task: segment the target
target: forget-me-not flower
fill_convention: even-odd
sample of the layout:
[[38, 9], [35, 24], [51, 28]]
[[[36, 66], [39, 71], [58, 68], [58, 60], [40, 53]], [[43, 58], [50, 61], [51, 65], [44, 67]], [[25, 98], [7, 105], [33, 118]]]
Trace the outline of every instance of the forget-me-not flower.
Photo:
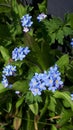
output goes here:
[[16, 61], [19, 60], [23, 60], [30, 51], [28, 47], [23, 47], [19, 46], [21, 47], [16, 47], [12, 52], [12, 59]]
[[31, 21], [32, 16], [31, 16], [28, 14], [24, 15], [21, 19], [21, 22], [23, 29], [24, 32], [28, 32], [30, 27], [32, 26], [33, 22], [34, 21]]
[[8, 65], [4, 67], [2, 72], [4, 76], [14, 76], [16, 71], [16, 66], [13, 66], [9, 64]]
[[40, 74], [36, 73], [35, 74], [32, 78], [29, 84], [30, 88], [29, 89], [33, 94], [34, 96], [39, 95], [41, 95], [42, 91], [47, 89], [52, 91], [53, 92], [56, 90], [61, 88], [62, 86], [63, 88], [63, 81], [62, 81], [60, 76], [61, 74], [58, 69], [58, 67], [56, 64], [54, 67], [50, 67], [49, 71], [47, 72], [48, 71], [44, 71], [44, 73], [38, 73]]
[[2, 78], [2, 83], [5, 88], [8, 87], [8, 81], [6, 77], [6, 76], [3, 75]]
[[9, 64], [3, 68], [2, 75], [2, 85], [3, 83], [4, 87], [8, 87], [11, 88], [12, 86], [12, 84], [9, 84], [7, 77], [10, 76], [14, 76], [16, 71], [16, 66], [13, 66]]
[[43, 79], [44, 75], [43, 77], [44, 74], [43, 73], [37, 74], [39, 73], [35, 73], [35, 74], [31, 80], [29, 84], [30, 88], [28, 89], [31, 90], [34, 96], [39, 95], [41, 95], [42, 90], [46, 90], [46, 87], [44, 82]]
[[61, 81], [61, 76], [60, 78], [61, 73], [59, 72], [58, 67], [56, 64], [54, 67], [50, 67], [50, 68], [48, 72], [48, 77], [49, 75], [48, 80], [51, 81], [47, 83], [48, 85], [47, 84], [48, 90], [52, 90], [53, 92], [58, 89], [62, 87], [63, 85], [63, 81]]
[[43, 13], [42, 13], [37, 16], [37, 20], [40, 22], [41, 21], [47, 17], [47, 15]]

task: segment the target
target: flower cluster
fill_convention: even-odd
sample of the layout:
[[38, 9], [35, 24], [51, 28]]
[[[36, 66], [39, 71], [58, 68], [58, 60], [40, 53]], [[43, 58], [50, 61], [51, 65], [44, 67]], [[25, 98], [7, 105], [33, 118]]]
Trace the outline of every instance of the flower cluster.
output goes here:
[[48, 78], [46, 78], [45, 83], [48, 88], [48, 90], [52, 90], [53, 92], [58, 89], [62, 87], [63, 86], [63, 82], [61, 80], [61, 76], [60, 78], [61, 73], [59, 72], [58, 67], [56, 64], [54, 67], [50, 67], [50, 69], [47, 74], [48, 74]]
[[[14, 76], [16, 71], [16, 66], [13, 66], [9, 64], [3, 68], [2, 75], [2, 83], [4, 86], [5, 87], [12, 87], [12, 85], [8, 83], [7, 77], [12, 76]], [[22, 46], [18, 47], [19, 48], [16, 47], [12, 52], [12, 59], [15, 61], [19, 60], [23, 60], [30, 51], [28, 47], [20, 47]]]
[[28, 47], [20, 47], [22, 46], [18, 47], [19, 48], [16, 47], [12, 52], [12, 59], [16, 61], [19, 60], [23, 60], [30, 51]]
[[[31, 26], [32, 26], [33, 22], [34, 21], [31, 21], [32, 16], [31, 16], [28, 14], [24, 15], [21, 19], [21, 22], [23, 29], [24, 32], [28, 32], [29, 31]], [[43, 13], [42, 13], [37, 16], [37, 20], [40, 22], [41, 21], [47, 17], [48, 16]]]
[[44, 71], [44, 73], [39, 73], [41, 74], [35, 73], [35, 74], [31, 80], [29, 84], [30, 88], [28, 89], [31, 90], [31, 91], [35, 97], [37, 95], [41, 95], [41, 93], [42, 91], [47, 89], [53, 91], [53, 92], [58, 89], [59, 89], [63, 86], [63, 82], [61, 80], [61, 76], [60, 78], [61, 73], [59, 72], [58, 67], [56, 64], [54, 67], [50, 67], [50, 69], [47, 73], [47, 71]]
[[33, 23], [31, 20], [32, 16], [31, 16], [28, 14], [24, 15], [21, 19], [21, 21], [23, 29], [24, 32], [28, 32], [29, 30], [29, 29]]
[[35, 73], [35, 74], [31, 80], [29, 84], [30, 88], [28, 89], [31, 90], [34, 96], [39, 95], [41, 95], [42, 90], [46, 90], [44, 79], [45, 78], [45, 74], [43, 73], [37, 74], [39, 73]]
[[4, 86], [5, 87], [12, 86], [8, 84], [8, 82], [7, 77], [10, 76], [14, 76], [16, 71], [16, 66], [13, 66], [8, 64], [8, 65], [3, 68], [2, 75], [2, 83]]
[[37, 16], [37, 20], [40, 22], [41, 21], [47, 17], [48, 16], [43, 13], [42, 13]]

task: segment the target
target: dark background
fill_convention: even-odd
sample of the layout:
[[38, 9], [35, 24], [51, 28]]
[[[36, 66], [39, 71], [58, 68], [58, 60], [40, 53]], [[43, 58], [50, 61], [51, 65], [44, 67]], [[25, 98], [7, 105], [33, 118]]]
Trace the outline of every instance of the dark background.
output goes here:
[[[63, 18], [64, 16], [64, 14], [71, 13], [73, 13], [73, 0], [47, 0], [47, 14], [52, 15]], [[41, 3], [43, 0], [19, 0], [25, 5], [31, 5], [32, 6], [33, 5], [36, 10], [37, 8], [37, 3]]]

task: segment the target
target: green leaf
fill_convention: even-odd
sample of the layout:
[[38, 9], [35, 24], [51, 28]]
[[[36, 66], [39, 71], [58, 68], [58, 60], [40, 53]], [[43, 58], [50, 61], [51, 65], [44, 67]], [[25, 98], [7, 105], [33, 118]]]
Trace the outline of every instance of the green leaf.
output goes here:
[[73, 13], [71, 13], [70, 12], [69, 17], [71, 24], [72, 30], [73, 28]]
[[40, 4], [38, 4], [38, 5], [40, 12], [46, 12], [46, 7], [47, 3], [46, 5], [46, 0], [42, 0], [44, 1]]
[[71, 35], [73, 32], [73, 31], [70, 27], [64, 26], [63, 28], [63, 32], [65, 36]]
[[54, 124], [53, 126], [52, 124], [51, 129], [52, 130], [57, 130], [57, 129]]
[[66, 75], [71, 82], [73, 83], [73, 62], [67, 66]]
[[28, 90], [28, 81], [24, 81], [22, 80], [20, 81], [16, 81], [13, 85], [12, 89], [15, 90], [26, 93]]
[[56, 34], [56, 40], [59, 42], [57, 43], [63, 44], [64, 34], [62, 29], [59, 29]]
[[40, 113], [40, 119], [43, 117], [48, 108], [49, 100], [48, 95], [47, 95], [45, 100], [44, 105], [41, 110]]
[[4, 0], [0, 0], [0, 13], [9, 13], [11, 9], [11, 7], [10, 3]]
[[73, 130], [73, 125], [65, 124], [67, 125], [61, 126], [63, 127], [59, 129], [61, 130]]
[[69, 123], [68, 122], [71, 118], [73, 116], [73, 112], [70, 110], [68, 110], [64, 109], [61, 114], [60, 117], [61, 115], [61, 117], [58, 122], [58, 125], [62, 127], [62, 126], [67, 124], [65, 123]]
[[42, 102], [42, 100], [41, 96], [38, 95], [34, 96], [31, 91], [28, 91], [26, 95], [25, 99], [26, 97], [25, 101], [26, 99], [26, 102], [32, 104], [34, 102]]
[[7, 111], [9, 114], [12, 108], [12, 104], [13, 103], [9, 102], [7, 104]]
[[2, 93], [8, 90], [6, 89], [8, 88], [4, 88], [3, 84], [1, 82], [0, 85], [0, 93]]
[[24, 100], [24, 96], [20, 97], [16, 103], [16, 108], [20, 107], [22, 104]]
[[57, 98], [65, 100], [68, 104], [69, 103], [72, 110], [73, 112], [73, 103], [70, 96], [65, 92], [61, 92], [57, 91], [54, 93], [54, 97]]
[[27, 9], [27, 5], [25, 8], [22, 4], [18, 4], [16, 0], [13, 0], [12, 3], [12, 7], [15, 13], [19, 15], [20, 19], [25, 13], [26, 15]]
[[40, 70], [38, 66], [31, 66], [28, 72], [28, 78], [30, 81], [33, 76], [35, 72], [38, 73], [40, 72]]
[[49, 110], [55, 112], [56, 102], [55, 98], [51, 96], [50, 98], [50, 102], [48, 108]]
[[51, 39], [51, 41], [50, 45], [53, 43], [55, 43], [56, 35], [56, 33], [50, 33], [50, 35], [49, 35]]
[[38, 103], [36, 101], [36, 103], [28, 105], [30, 109], [33, 113], [33, 114], [37, 115], [38, 113]]
[[10, 58], [8, 50], [2, 46], [0, 46], [0, 51], [2, 55], [2, 56], [6, 63], [8, 62]]
[[2, 83], [0, 83], [0, 90], [4, 89], [4, 87]]
[[17, 6], [17, 7], [20, 18], [23, 16], [24, 16], [25, 13], [26, 15], [27, 9], [27, 5], [24, 9], [24, 6], [20, 4], [18, 5]]
[[69, 58], [68, 54], [66, 54], [61, 57], [59, 59], [56, 63], [59, 67], [61, 72], [64, 73], [65, 68], [65, 66], [66, 68], [69, 63]]

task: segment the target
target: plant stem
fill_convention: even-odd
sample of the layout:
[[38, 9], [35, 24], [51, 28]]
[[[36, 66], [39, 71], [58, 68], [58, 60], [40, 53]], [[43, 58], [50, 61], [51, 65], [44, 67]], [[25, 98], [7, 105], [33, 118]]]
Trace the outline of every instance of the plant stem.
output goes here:
[[37, 114], [34, 118], [34, 126], [35, 130], [38, 130], [38, 118]]
[[47, 97], [46, 95], [45, 104], [42, 110], [40, 116], [40, 120], [45, 113], [48, 105], [48, 95]]

